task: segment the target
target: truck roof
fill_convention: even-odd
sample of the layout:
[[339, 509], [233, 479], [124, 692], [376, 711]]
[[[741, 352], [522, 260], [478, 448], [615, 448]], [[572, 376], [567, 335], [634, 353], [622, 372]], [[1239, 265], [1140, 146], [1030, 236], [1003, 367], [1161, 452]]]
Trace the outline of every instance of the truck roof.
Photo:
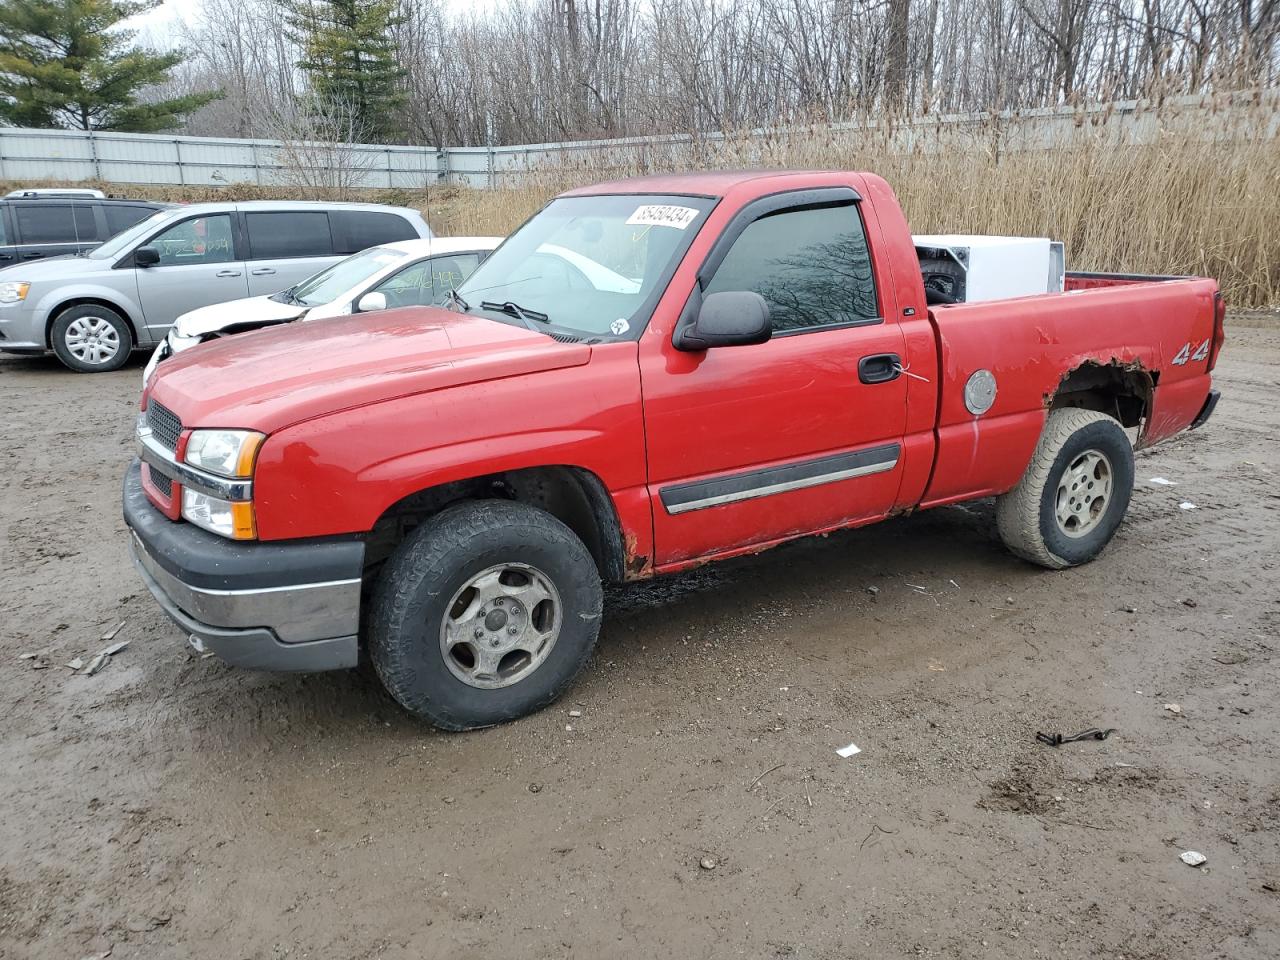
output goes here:
[[605, 182], [567, 191], [560, 196], [580, 196], [614, 194], [640, 194], [644, 193], [722, 197], [734, 188], [753, 181], [770, 180], [783, 181], [806, 178], [815, 181], [815, 185], [827, 181], [836, 184], [846, 183], [849, 173], [840, 171], [746, 169], [742, 170], [652, 175]]

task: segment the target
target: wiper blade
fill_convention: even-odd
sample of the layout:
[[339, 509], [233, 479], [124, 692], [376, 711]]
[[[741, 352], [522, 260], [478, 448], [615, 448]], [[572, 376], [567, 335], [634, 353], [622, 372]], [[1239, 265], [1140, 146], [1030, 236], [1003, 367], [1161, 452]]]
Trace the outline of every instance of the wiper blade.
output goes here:
[[456, 289], [451, 288], [446, 295], [446, 302], [458, 306], [464, 312], [468, 312], [471, 308], [467, 301], [458, 293]]
[[482, 301], [480, 305], [481, 309], [488, 309], [504, 313], [519, 318], [531, 331], [539, 328], [531, 321], [536, 320], [542, 323], [549, 323], [549, 314], [521, 307], [512, 301], [499, 302], [487, 301]]

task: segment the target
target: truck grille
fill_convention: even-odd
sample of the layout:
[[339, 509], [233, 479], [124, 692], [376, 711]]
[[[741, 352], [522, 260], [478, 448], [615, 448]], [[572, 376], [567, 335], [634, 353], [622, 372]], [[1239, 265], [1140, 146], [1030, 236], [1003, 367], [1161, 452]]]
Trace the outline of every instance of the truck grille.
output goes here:
[[172, 479], [167, 475], [162, 473], [156, 469], [152, 468], [149, 471], [149, 478], [151, 483], [161, 494], [167, 498], [172, 497]]
[[171, 411], [153, 400], [149, 400], [146, 413], [146, 422], [156, 440], [164, 446], [171, 450], [176, 450], [182, 427], [181, 420]]

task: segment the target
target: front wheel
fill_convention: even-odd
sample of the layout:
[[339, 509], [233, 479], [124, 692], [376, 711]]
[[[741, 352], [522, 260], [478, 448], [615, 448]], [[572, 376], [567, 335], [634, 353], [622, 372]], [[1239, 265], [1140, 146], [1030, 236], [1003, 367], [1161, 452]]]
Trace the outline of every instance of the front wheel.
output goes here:
[[1127, 512], [1134, 481], [1134, 459], [1132, 446], [1120, 423], [1105, 414], [1080, 408], [1068, 408], [1051, 412], [1031, 461], [1018, 485], [997, 500], [997, 522], [1001, 538], [1010, 551], [1026, 560], [1051, 569], [1062, 569], [1094, 560], [1108, 544]]
[[446, 730], [466, 730], [497, 724], [539, 710], [560, 696], [587, 661], [598, 636], [603, 594], [598, 571], [584, 544], [568, 527], [544, 511], [512, 501], [488, 500], [456, 504], [421, 524], [397, 550], [378, 579], [369, 625], [369, 653], [379, 679], [404, 708]]
[[51, 332], [51, 342], [56, 355], [65, 366], [77, 372], [106, 372], [118, 369], [127, 361], [133, 346], [132, 334], [128, 324], [122, 316], [114, 310], [95, 304], [86, 304], [69, 308], [58, 315], [53, 324]]

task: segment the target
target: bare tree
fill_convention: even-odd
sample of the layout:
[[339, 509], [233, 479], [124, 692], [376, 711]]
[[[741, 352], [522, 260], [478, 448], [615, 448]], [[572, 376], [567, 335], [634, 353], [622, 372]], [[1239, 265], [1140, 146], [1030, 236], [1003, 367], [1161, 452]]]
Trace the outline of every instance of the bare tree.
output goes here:
[[[414, 143], [481, 145], [720, 131], [908, 113], [993, 111], [1264, 86], [1280, 81], [1280, 0], [497, 0], [496, 5], [463, 9], [441, 0], [404, 0], [392, 36], [406, 75], [400, 126]], [[272, 0], [203, 0], [203, 16], [185, 45], [197, 53], [177, 82], [192, 90], [220, 86], [227, 96], [191, 118], [190, 132], [268, 136], [272, 123], [262, 119], [281, 112], [306, 91]]]
[[297, 189], [302, 196], [311, 199], [336, 200], [355, 199], [359, 188], [366, 186], [374, 155], [353, 145], [367, 143], [366, 132], [359, 123], [357, 105], [332, 98], [306, 98], [286, 107], [273, 108], [260, 121], [281, 144], [275, 149], [281, 183]]

